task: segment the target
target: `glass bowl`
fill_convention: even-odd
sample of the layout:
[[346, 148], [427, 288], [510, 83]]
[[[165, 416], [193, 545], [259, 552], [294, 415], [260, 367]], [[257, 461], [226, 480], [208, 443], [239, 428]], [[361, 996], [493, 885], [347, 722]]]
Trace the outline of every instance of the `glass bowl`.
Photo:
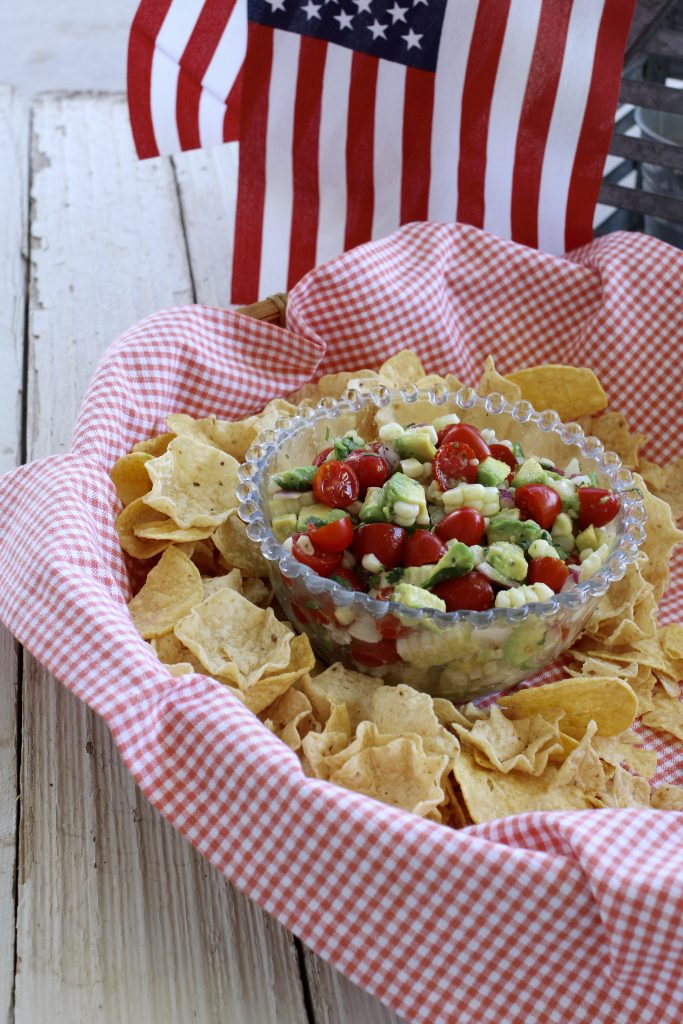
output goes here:
[[[633, 478], [615, 453], [606, 451], [598, 438], [586, 436], [578, 423], [563, 424], [555, 411], [538, 412], [525, 400], [511, 405], [500, 393], [481, 397], [470, 387], [453, 392], [438, 386], [423, 391], [413, 385], [396, 391], [378, 385], [365, 392], [349, 389], [341, 399], [324, 398], [314, 407], [303, 403], [293, 417], [277, 420], [276, 429], [260, 434], [240, 469], [239, 514], [251, 539], [258, 543], [268, 564], [272, 586], [285, 614], [299, 631], [307, 634], [318, 657], [327, 664], [338, 661], [355, 670], [383, 677], [388, 683], [403, 683], [458, 703], [508, 689], [558, 658], [575, 641], [611, 583], [622, 578], [644, 539], [645, 510]], [[562, 468], [575, 456], [583, 472], [597, 472], [599, 483], [619, 493], [621, 501], [613, 550], [600, 570], [584, 582], [574, 583], [549, 600], [512, 609], [446, 612], [423, 608], [415, 609], [350, 590], [303, 565], [274, 537], [269, 521], [267, 488], [271, 474], [309, 463], [330, 438], [354, 428], [368, 441], [376, 437], [375, 419], [405, 424], [432, 420], [453, 411], [464, 422], [494, 429], [498, 437], [522, 443], [528, 454], [549, 458]]]

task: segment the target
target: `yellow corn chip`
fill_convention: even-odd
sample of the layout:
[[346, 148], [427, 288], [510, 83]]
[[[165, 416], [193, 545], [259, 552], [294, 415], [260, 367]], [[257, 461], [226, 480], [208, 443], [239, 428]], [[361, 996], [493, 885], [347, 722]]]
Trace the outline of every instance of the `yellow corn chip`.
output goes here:
[[[508, 377], [501, 376], [496, 369], [493, 357], [489, 355], [485, 359], [481, 378], [477, 389], [480, 394], [486, 396], [493, 393], [500, 393], [509, 401], [513, 403], [519, 400], [522, 396], [521, 388]], [[501, 432], [500, 436], [504, 436]]]
[[234, 569], [224, 575], [215, 577], [202, 577], [203, 599], [206, 599], [222, 589], [230, 589], [242, 594], [242, 578], [239, 569]]
[[432, 699], [428, 694], [420, 692], [404, 684], [393, 687], [384, 686], [374, 690], [372, 694], [371, 719], [377, 727], [380, 733], [398, 736], [409, 734], [417, 734], [422, 738], [424, 751], [429, 754], [446, 754], [451, 762], [458, 755], [459, 745], [457, 738], [442, 726], [434, 710]]
[[683, 515], [683, 458], [679, 458], [664, 465], [659, 465], [646, 459], [640, 459], [638, 466], [639, 470], [651, 493], [662, 500], [666, 501], [671, 507], [674, 521], [679, 520]]
[[650, 785], [645, 779], [633, 775], [617, 765], [611, 780], [607, 781], [603, 790], [590, 800], [593, 806], [604, 807], [619, 807], [650, 806]]
[[651, 805], [654, 808], [664, 810], [674, 810], [679, 811], [683, 810], [683, 788], [671, 785], [664, 785], [652, 790], [650, 797]]
[[292, 687], [279, 697], [269, 706], [262, 713], [264, 724], [288, 746], [295, 751], [301, 748], [302, 738], [313, 729], [319, 728], [313, 715], [310, 702], [304, 693], [297, 689]]
[[147, 463], [146, 467], [152, 482], [152, 490], [143, 500], [150, 507], [168, 516], [182, 528], [219, 526], [237, 505], [236, 493], [238, 463], [233, 457], [222, 451], [186, 436], [175, 438], [162, 456]]
[[360, 722], [372, 719], [372, 700], [374, 692], [383, 686], [383, 681], [348, 669], [340, 663], [335, 663], [319, 675], [303, 678], [301, 685], [303, 691], [309, 699], [319, 722], [326, 723], [335, 707], [342, 705], [346, 707], [351, 729], [354, 733]]
[[468, 729], [454, 723], [452, 727], [462, 742], [470, 749], [478, 763], [506, 774], [513, 770], [539, 776], [543, 773], [552, 754], [562, 753], [563, 747], [559, 737], [558, 721], [561, 713], [556, 713], [552, 722], [537, 714], [531, 717], [514, 720], [507, 719], [497, 705], [491, 705], [489, 719], [477, 721]]
[[642, 722], [654, 730], [665, 732], [683, 741], [683, 704], [678, 697], [673, 697], [662, 689], [656, 688], [653, 698], [654, 709], [643, 715]]
[[497, 703], [515, 717], [528, 717], [534, 714], [545, 715], [559, 709], [565, 713], [560, 722], [562, 731], [578, 740], [585, 735], [590, 720], [594, 719], [599, 735], [611, 736], [622, 732], [632, 724], [637, 708], [637, 701], [634, 693], [627, 683], [616, 677], [602, 677], [588, 676], [569, 678], [541, 686], [524, 689], [498, 698]]
[[190, 664], [193, 671], [203, 674], [207, 674], [205, 668], [195, 657], [192, 652], [181, 644], [173, 632], [170, 632], [151, 640], [151, 645], [160, 661], [168, 666], [173, 666], [177, 664]]
[[128, 605], [134, 623], [141, 636], [146, 639], [159, 636], [170, 631], [178, 620], [188, 614], [192, 608], [202, 600], [202, 585], [199, 572], [189, 558], [171, 546], [163, 554], [159, 562], [149, 573], [143, 587]]
[[322, 733], [309, 732], [302, 740], [302, 748], [313, 775], [318, 778], [328, 779], [330, 774], [327, 765], [327, 758], [341, 751], [349, 745], [351, 734], [351, 728], [347, 710], [345, 704], [338, 704], [333, 706]]
[[521, 391], [521, 397], [540, 410], [550, 407], [556, 411], [563, 421], [595, 413], [605, 409], [608, 401], [598, 379], [591, 369], [553, 364], [547, 364], [539, 366], [527, 368], [505, 376], [509, 381], [517, 385]]
[[634, 474], [635, 483], [642, 491], [647, 518], [646, 538], [641, 549], [648, 555], [649, 563], [643, 567], [642, 574], [645, 580], [653, 585], [655, 598], [658, 602], [668, 586], [669, 578], [668, 564], [675, 547], [683, 541], [683, 532], [677, 529], [672, 517], [671, 505], [649, 493], [642, 478]]
[[171, 519], [160, 520], [156, 512], [157, 518], [134, 529], [136, 537], [149, 540], [163, 540], [175, 543], [191, 543], [205, 539], [211, 535], [214, 527], [196, 527], [184, 528], [180, 527]]
[[167, 540], [150, 540], [137, 537], [135, 531], [153, 522], [159, 523], [159, 513], [145, 504], [142, 498], [138, 498], [125, 508], [116, 520], [115, 525], [121, 546], [125, 552], [138, 559], [150, 559], [168, 547], [171, 542]]
[[[595, 416], [579, 416], [578, 421], [587, 436], [596, 436], [603, 444], [606, 450], [616, 452], [624, 464], [635, 469], [638, 465], [638, 453], [640, 449], [647, 441], [646, 435], [630, 430], [627, 419], [620, 411], [608, 411]], [[575, 413], [572, 418], [577, 419]]]
[[245, 525], [237, 514], [231, 514], [215, 531], [212, 535], [213, 542], [220, 553], [227, 567], [236, 567], [240, 569], [246, 574], [253, 577], [268, 577], [268, 563], [261, 554], [259, 546], [248, 537]]
[[120, 499], [124, 507], [130, 504], [137, 499], [148, 493], [151, 488], [151, 482], [144, 465], [152, 459], [151, 455], [142, 451], [131, 453], [122, 457], [115, 463], [110, 472], [110, 476]]
[[255, 713], [259, 713], [308, 673], [313, 667], [315, 659], [308, 637], [304, 634], [291, 639], [288, 663], [284, 669], [268, 671], [262, 678], [250, 681], [241, 686], [245, 704]]
[[390, 387], [399, 388], [413, 383], [426, 374], [419, 358], [414, 351], [407, 349], [399, 352], [392, 356], [381, 365], [378, 372], [380, 378]]
[[133, 446], [132, 451], [134, 453], [140, 452], [148, 454], [155, 458], [164, 454], [175, 435], [173, 433], [167, 432], [139, 442]]

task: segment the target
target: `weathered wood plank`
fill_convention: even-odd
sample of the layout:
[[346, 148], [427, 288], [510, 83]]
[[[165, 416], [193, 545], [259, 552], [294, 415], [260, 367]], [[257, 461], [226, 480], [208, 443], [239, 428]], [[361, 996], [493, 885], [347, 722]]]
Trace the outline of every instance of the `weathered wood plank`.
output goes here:
[[[58, 1020], [158, 1024], [199, 1019], [204, 1024], [303, 1024], [306, 1018], [294, 943], [288, 933], [228, 886], [147, 804], [123, 767], [105, 726], [29, 658], [24, 692], [16, 1024]], [[173, 173], [168, 160], [136, 163], [122, 98], [60, 96], [39, 99], [34, 112], [33, 182], [28, 419], [29, 458], [66, 449], [82, 393], [104, 346], [123, 328], [156, 308], [193, 299]]]
[[[28, 155], [30, 123], [28, 106], [14, 91], [0, 86], [0, 198], [0, 237], [2, 244], [0, 259], [0, 337], [2, 345], [0, 374], [0, 472], [8, 471], [19, 463], [21, 456], [21, 435], [22, 387], [25, 322], [26, 273], [25, 263], [28, 234]], [[18, 674], [18, 653], [13, 637], [0, 626], [0, 1021], [9, 1022], [12, 1018], [14, 977], [15, 913], [14, 885], [16, 858], [17, 775], [16, 727]]]
[[238, 164], [237, 143], [224, 146], [178, 154], [173, 159], [183, 214], [189, 255], [198, 303], [224, 308], [230, 306], [230, 289]]
[[308, 949], [304, 947], [304, 961], [307, 974], [310, 997], [315, 1016], [315, 1024], [401, 1024], [402, 1019], [397, 1017], [385, 1006], [352, 983], [327, 963], [319, 958]]

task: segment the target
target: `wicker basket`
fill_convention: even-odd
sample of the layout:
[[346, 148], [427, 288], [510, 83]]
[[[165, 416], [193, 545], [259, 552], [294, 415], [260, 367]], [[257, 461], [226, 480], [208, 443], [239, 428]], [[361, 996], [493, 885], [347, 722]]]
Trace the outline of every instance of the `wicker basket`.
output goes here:
[[247, 316], [274, 324], [285, 328], [286, 314], [287, 295], [283, 293], [278, 293], [256, 303], [239, 308], [237, 312]]

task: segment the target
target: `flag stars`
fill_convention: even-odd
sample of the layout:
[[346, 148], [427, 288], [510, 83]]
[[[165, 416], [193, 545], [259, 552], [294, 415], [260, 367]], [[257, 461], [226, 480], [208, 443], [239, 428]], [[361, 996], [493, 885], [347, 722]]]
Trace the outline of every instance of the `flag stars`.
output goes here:
[[352, 15], [347, 13], [342, 10], [338, 15], [334, 15], [334, 19], [338, 21], [340, 31], [346, 29], [352, 29]]
[[409, 29], [407, 34], [401, 37], [406, 41], [408, 51], [413, 48], [421, 49], [421, 39], [423, 38], [423, 34], [417, 34], [411, 29]]
[[398, 21], [406, 22], [406, 18], [405, 16], [408, 9], [407, 7], [401, 7], [395, 2], [393, 7], [386, 12], [392, 17], [392, 22], [394, 25]]
[[285, 0], [267, 0], [268, 4], [269, 4], [271, 9], [271, 13], [278, 11], [285, 11]]
[[320, 19], [320, 14], [318, 13], [321, 7], [321, 4], [314, 4], [312, 0], [308, 0], [308, 2], [302, 9], [307, 16], [307, 20], [316, 19]]
[[388, 26], [385, 24], [381, 24], [376, 18], [371, 25], [367, 26], [373, 36], [373, 40], [377, 40], [379, 38], [386, 39], [386, 31]]
[[353, 0], [353, 1], [357, 8], [357, 14], [367, 13], [371, 13], [372, 0]]

